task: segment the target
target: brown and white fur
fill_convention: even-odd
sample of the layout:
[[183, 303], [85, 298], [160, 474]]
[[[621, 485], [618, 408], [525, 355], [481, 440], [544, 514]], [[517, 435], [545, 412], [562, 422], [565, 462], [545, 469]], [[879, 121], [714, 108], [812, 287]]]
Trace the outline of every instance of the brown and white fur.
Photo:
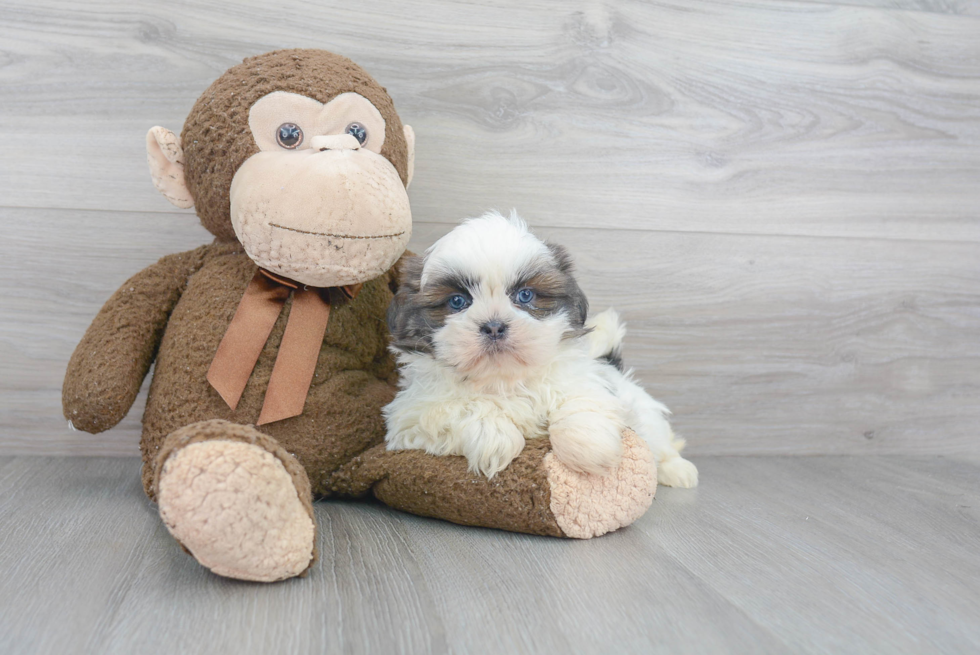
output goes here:
[[405, 262], [402, 284], [389, 310], [388, 321], [401, 367], [401, 391], [384, 410], [388, 450], [421, 449], [435, 455], [465, 455], [472, 470], [491, 477], [503, 469], [523, 450], [525, 439], [549, 436], [556, 456], [570, 467], [589, 473], [605, 474], [618, 465], [622, 454], [621, 434], [629, 426], [650, 445], [657, 463], [660, 484], [693, 488], [697, 483], [696, 467], [678, 454], [684, 443], [675, 437], [666, 418], [670, 411], [651, 397], [621, 367], [620, 355], [625, 329], [612, 309], [588, 319], [588, 301], [573, 276], [570, 257], [561, 246], [544, 243], [535, 237], [520, 218], [492, 213], [466, 221], [435, 243], [423, 257]]

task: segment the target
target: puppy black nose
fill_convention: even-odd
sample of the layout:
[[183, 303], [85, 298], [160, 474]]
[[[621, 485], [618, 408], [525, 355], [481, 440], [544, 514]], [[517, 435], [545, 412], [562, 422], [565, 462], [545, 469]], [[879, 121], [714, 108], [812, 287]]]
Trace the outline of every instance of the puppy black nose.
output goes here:
[[493, 340], [499, 339], [503, 337], [506, 331], [507, 325], [499, 320], [492, 320], [482, 325], [480, 329], [481, 333]]

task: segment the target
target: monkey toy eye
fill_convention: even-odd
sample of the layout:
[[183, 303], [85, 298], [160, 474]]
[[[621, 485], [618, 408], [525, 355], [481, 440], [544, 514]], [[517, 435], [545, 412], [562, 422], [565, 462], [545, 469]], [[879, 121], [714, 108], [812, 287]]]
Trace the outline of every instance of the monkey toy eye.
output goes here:
[[361, 146], [367, 141], [368, 135], [366, 128], [361, 123], [353, 122], [347, 126], [345, 133], [355, 137]]
[[525, 288], [519, 291], [516, 295], [516, 299], [519, 304], [525, 305], [531, 302], [534, 298], [535, 294], [531, 289]]
[[449, 307], [454, 311], [460, 311], [469, 305], [469, 300], [464, 294], [454, 294], [449, 298], [448, 303]]
[[287, 149], [295, 149], [303, 142], [303, 133], [299, 126], [293, 123], [284, 123], [277, 128], [276, 138], [279, 145]]

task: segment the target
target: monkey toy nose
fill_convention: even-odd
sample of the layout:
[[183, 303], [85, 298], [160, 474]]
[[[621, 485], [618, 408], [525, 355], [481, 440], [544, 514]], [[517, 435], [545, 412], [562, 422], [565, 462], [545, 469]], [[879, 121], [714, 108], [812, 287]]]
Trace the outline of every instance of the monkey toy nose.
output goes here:
[[356, 138], [349, 134], [340, 134], [338, 135], [321, 135], [313, 137], [310, 142], [311, 148], [318, 151], [337, 150], [359, 150], [360, 144]]
[[480, 329], [481, 333], [493, 340], [502, 339], [506, 331], [507, 325], [499, 320], [492, 320], [482, 325]]

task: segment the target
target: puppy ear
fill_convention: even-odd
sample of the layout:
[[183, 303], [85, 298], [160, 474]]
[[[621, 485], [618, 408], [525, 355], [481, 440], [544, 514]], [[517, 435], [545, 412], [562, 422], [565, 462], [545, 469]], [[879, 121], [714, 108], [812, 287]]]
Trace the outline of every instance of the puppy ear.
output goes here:
[[564, 279], [564, 306], [573, 329], [573, 333], [568, 336], [579, 336], [590, 331], [585, 325], [589, 308], [588, 299], [578, 284], [573, 274], [573, 263], [570, 255], [564, 247], [560, 245], [546, 242], [547, 247], [555, 259], [558, 270]]
[[403, 257], [400, 261], [400, 277], [398, 289], [387, 311], [387, 323], [394, 347], [407, 352], [431, 352], [430, 331], [426, 329], [427, 323], [422, 313], [424, 309], [419, 301], [422, 270], [424, 261], [421, 256]]
[[544, 242], [555, 259], [558, 269], [562, 272], [571, 275], [573, 271], [574, 267], [571, 257], [566, 248], [561, 245], [549, 242]]
[[410, 260], [417, 258], [416, 254], [406, 249], [388, 272], [388, 286], [392, 294], [396, 294], [401, 284], [403, 266]]

